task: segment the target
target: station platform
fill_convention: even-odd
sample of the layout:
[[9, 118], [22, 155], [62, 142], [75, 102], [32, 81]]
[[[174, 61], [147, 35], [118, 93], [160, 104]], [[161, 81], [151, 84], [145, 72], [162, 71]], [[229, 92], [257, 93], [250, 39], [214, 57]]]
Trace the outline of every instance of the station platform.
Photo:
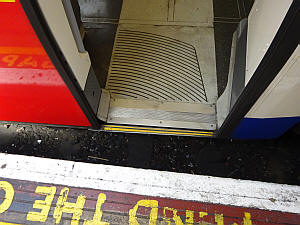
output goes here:
[[195, 175], [104, 165], [83, 163], [18, 155], [0, 154], [0, 225], [25, 224], [80, 224], [91, 225], [128, 224], [132, 225], [145, 224], [174, 224], [178, 225], [185, 224], [216, 224], [220, 225], [227, 224], [242, 224], [246, 225], [257, 224], [300, 224], [300, 187], [288, 185]]

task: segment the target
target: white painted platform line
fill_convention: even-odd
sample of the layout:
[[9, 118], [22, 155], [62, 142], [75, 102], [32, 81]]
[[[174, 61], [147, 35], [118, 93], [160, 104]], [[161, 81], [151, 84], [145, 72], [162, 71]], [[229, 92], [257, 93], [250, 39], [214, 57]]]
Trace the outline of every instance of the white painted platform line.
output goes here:
[[185, 174], [122, 167], [94, 164], [82, 163], [67, 161], [6, 154], [0, 153], [0, 177], [61, 185], [95, 189], [150, 196], [202, 202], [208, 203], [246, 207], [294, 213], [300, 213], [300, 187], [296, 186], [240, 180]]

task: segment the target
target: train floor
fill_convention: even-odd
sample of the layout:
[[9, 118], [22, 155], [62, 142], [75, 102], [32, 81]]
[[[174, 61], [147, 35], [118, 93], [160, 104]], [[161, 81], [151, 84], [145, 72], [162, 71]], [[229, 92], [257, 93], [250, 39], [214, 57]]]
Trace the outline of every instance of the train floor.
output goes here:
[[[84, 40], [84, 44], [91, 57], [93, 67], [102, 88], [106, 87], [110, 72], [109, 70], [114, 47], [116, 34], [118, 34], [122, 37], [127, 34], [119, 34], [118, 24], [120, 19], [120, 15], [123, 17], [122, 24], [127, 23], [127, 25], [120, 26], [130, 26], [133, 22], [126, 17], [131, 16], [140, 18], [143, 15], [138, 13], [135, 14], [128, 9], [121, 13], [122, 5], [122, 0], [109, 1], [105, 0], [79, 0], [81, 11], [82, 20], [86, 31]], [[249, 14], [253, 0], [214, 0], [212, 6], [206, 6], [211, 1], [202, 1], [207, 10], [201, 9], [205, 15], [195, 19], [203, 23], [198, 25], [201, 27], [213, 27], [214, 37], [210, 38], [215, 40], [215, 54], [217, 81], [217, 92], [220, 97], [226, 86], [229, 68], [229, 64], [232, 40], [232, 36], [239, 22]], [[151, 30], [151, 28], [146, 28], [150, 25], [144, 25], [142, 29]], [[100, 6], [105, 6], [105, 10], [98, 10]], [[150, 39], [154, 37], [143, 37], [144, 42], [147, 38]], [[204, 19], [210, 23], [204, 24], [203, 21]], [[134, 0], [126, 2], [134, 3]], [[213, 8], [213, 12], [210, 12], [210, 8]], [[156, 24], [154, 27], [161, 27]], [[176, 24], [177, 28], [181, 24]], [[163, 30], [162, 33], [168, 32]], [[183, 34], [183, 36], [188, 36]]]
[[[135, 0], [113, 1], [102, 0], [100, 1], [79, 1], [82, 19], [85, 30], [84, 44], [91, 57], [92, 65], [101, 87], [110, 92], [110, 102], [107, 116], [103, 120], [108, 123], [117, 124], [137, 125], [207, 130], [215, 130], [217, 126], [217, 117], [215, 107], [217, 99], [224, 91], [227, 81], [232, 40], [232, 36], [240, 20], [246, 17], [249, 12], [252, 1], [233, 1], [191, 0], [187, 1], [155, 0], [150, 2], [145, 0]], [[104, 5], [106, 10], [97, 10]]]

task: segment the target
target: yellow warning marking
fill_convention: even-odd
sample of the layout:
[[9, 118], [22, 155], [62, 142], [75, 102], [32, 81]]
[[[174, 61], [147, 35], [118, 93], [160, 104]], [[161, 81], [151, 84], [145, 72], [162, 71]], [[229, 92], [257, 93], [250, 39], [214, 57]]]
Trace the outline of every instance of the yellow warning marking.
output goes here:
[[251, 216], [251, 214], [247, 212], [244, 213], [245, 216], [243, 220], [243, 224], [246, 225], [252, 225]]
[[[61, 191], [57, 201], [53, 216], [56, 224], [60, 224], [63, 213], [68, 213], [72, 214], [71, 225], [78, 225], [82, 215], [86, 198], [84, 195], [80, 194], [75, 203], [67, 202], [69, 192], [69, 188], [65, 187]], [[45, 200], [36, 200], [31, 208], [38, 209], [38, 211], [34, 210], [29, 212], [27, 215], [27, 220], [29, 221], [46, 222], [54, 197], [57, 188], [54, 186], [50, 187], [42, 186], [37, 186], [35, 193], [38, 194], [45, 195]], [[133, 208], [129, 210], [129, 225], [141, 225], [138, 221], [137, 214], [140, 208], [149, 208], [150, 212], [148, 225], [157, 225], [159, 204], [158, 200], [144, 199], [143, 200], [139, 200]], [[185, 210], [185, 224], [178, 214], [178, 209], [166, 207], [163, 207], [163, 219], [166, 224], [170, 225], [175, 223], [175, 225], [190, 225], [195, 223], [194, 215], [196, 212], [189, 210]], [[103, 212], [101, 209], [105, 203], [107, 196], [103, 193], [99, 193], [94, 214], [93, 219], [89, 220], [84, 220], [83, 225], [110, 225], [110, 222], [102, 222]], [[0, 219], [2, 213], [7, 211], [12, 203], [14, 198], [14, 188], [8, 181], [0, 181], [0, 191], [4, 191], [4, 199], [0, 205]], [[216, 225], [224, 225], [224, 221], [225, 215], [215, 213], [213, 214]], [[244, 212], [243, 225], [252, 225], [251, 214], [247, 212]], [[199, 212], [200, 224], [207, 223], [201, 219], [209, 214], [206, 212]], [[0, 220], [0, 225], [24, 225], [18, 223], [2, 222]], [[171, 213], [171, 215], [167, 217], [167, 212]], [[235, 221], [232, 225], [238, 225]]]
[[105, 125], [104, 128], [105, 131], [109, 131], [130, 132], [149, 133], [162, 134], [166, 134], [185, 135], [206, 136], [213, 136], [213, 132], [196, 131], [184, 130], [174, 130], [150, 128], [129, 127], [124, 126], [117, 126]]
[[81, 216], [82, 216], [84, 204], [85, 204], [86, 197], [82, 195], [78, 195], [80, 196], [78, 197], [76, 203], [73, 203], [67, 202], [68, 192], [69, 194], [69, 188], [63, 188], [60, 193], [60, 195], [57, 201], [53, 216], [56, 220], [56, 224], [59, 224], [61, 221], [62, 216], [63, 212], [73, 214], [71, 222], [71, 225], [79, 225], [79, 221]]
[[[1, 48], [0, 46], [0, 54], [15, 55], [46, 55], [45, 50], [43, 48], [25, 47], [7, 47], [2, 46]], [[1, 0], [0, 1], [1, 3]]]
[[139, 225], [136, 214], [137, 214], [138, 208], [141, 207], [151, 208], [150, 214], [149, 225], [156, 225], [158, 216], [158, 201], [154, 200], [141, 200], [137, 202], [133, 209], [130, 209], [129, 214], [129, 225]]
[[15, 2], [15, 0], [0, 0], [0, 2]]
[[5, 181], [0, 181], [0, 190], [3, 189], [5, 193], [3, 202], [0, 205], [0, 214], [4, 212], [10, 208], [8, 207], [10, 207], [14, 197], [14, 190], [13, 186], [9, 183]]
[[208, 213], [206, 212], [199, 212], [199, 217], [202, 218], [208, 215]]
[[212, 133], [214, 132], [206, 131], [201, 131], [191, 130], [187, 130], [171, 129], [156, 128], [144, 127], [138, 127], [130, 126], [114, 125], [104, 125], [107, 127], [124, 128], [131, 128], [135, 129], [135, 128], [148, 130], [152, 130], [167, 131], [173, 131], [180, 132], [185, 131], [183, 132], [199, 133], [199, 132], [204, 133]]
[[[0, 222], [0, 225], [22, 225], [20, 224], [12, 223]], [[1, 3], [1, 0], [0, 1]]]
[[163, 213], [165, 222], [169, 225], [173, 224], [172, 223], [171, 219], [167, 217], [166, 212], [167, 211], [171, 211], [173, 215], [172, 219], [175, 223], [175, 225], [184, 225], [181, 219], [177, 214], [178, 211], [176, 209], [167, 207], [164, 207]]
[[218, 225], [224, 225], [224, 221], [223, 214], [215, 214], [215, 221], [217, 224]]
[[105, 127], [104, 130], [109, 131], [114, 131], [133, 132], [146, 133], [163, 134], [168, 134], [183, 135], [187, 135], [204, 136], [213, 136], [213, 134], [194, 133], [190, 133], [176, 132], [159, 131], [151, 130], [147, 131], [149, 130], [130, 129], [114, 128], [109, 128]]
[[83, 225], [109, 225], [109, 223], [108, 222], [104, 222], [102, 221], [103, 211], [101, 209], [102, 205], [105, 203], [106, 199], [106, 194], [101, 193], [101, 194], [98, 195], [98, 199], [97, 201], [96, 208], [93, 219], [94, 220], [88, 221], [85, 220]]
[[47, 220], [48, 216], [54, 196], [56, 192], [56, 187], [48, 187], [38, 186], [36, 189], [35, 193], [43, 195], [46, 195], [45, 200], [36, 200], [33, 205], [33, 208], [36, 209], [40, 209], [40, 212], [32, 212], [30, 211], [27, 215], [27, 220], [31, 221], [44, 222]]
[[186, 210], [186, 225], [193, 225], [194, 223], [194, 211], [188, 210]]

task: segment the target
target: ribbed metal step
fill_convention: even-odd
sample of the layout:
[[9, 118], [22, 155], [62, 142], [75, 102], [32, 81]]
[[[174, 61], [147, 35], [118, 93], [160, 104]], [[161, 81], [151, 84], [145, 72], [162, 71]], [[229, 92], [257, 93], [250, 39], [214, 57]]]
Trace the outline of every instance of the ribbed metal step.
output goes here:
[[188, 103], [166, 102], [161, 102], [150, 100], [136, 100], [130, 99], [112, 98], [110, 101], [110, 105], [107, 120], [108, 123], [119, 124], [125, 124], [129, 125], [131, 124], [147, 126], [180, 128], [189, 129], [216, 130], [216, 116], [215, 105], [200, 103]]

